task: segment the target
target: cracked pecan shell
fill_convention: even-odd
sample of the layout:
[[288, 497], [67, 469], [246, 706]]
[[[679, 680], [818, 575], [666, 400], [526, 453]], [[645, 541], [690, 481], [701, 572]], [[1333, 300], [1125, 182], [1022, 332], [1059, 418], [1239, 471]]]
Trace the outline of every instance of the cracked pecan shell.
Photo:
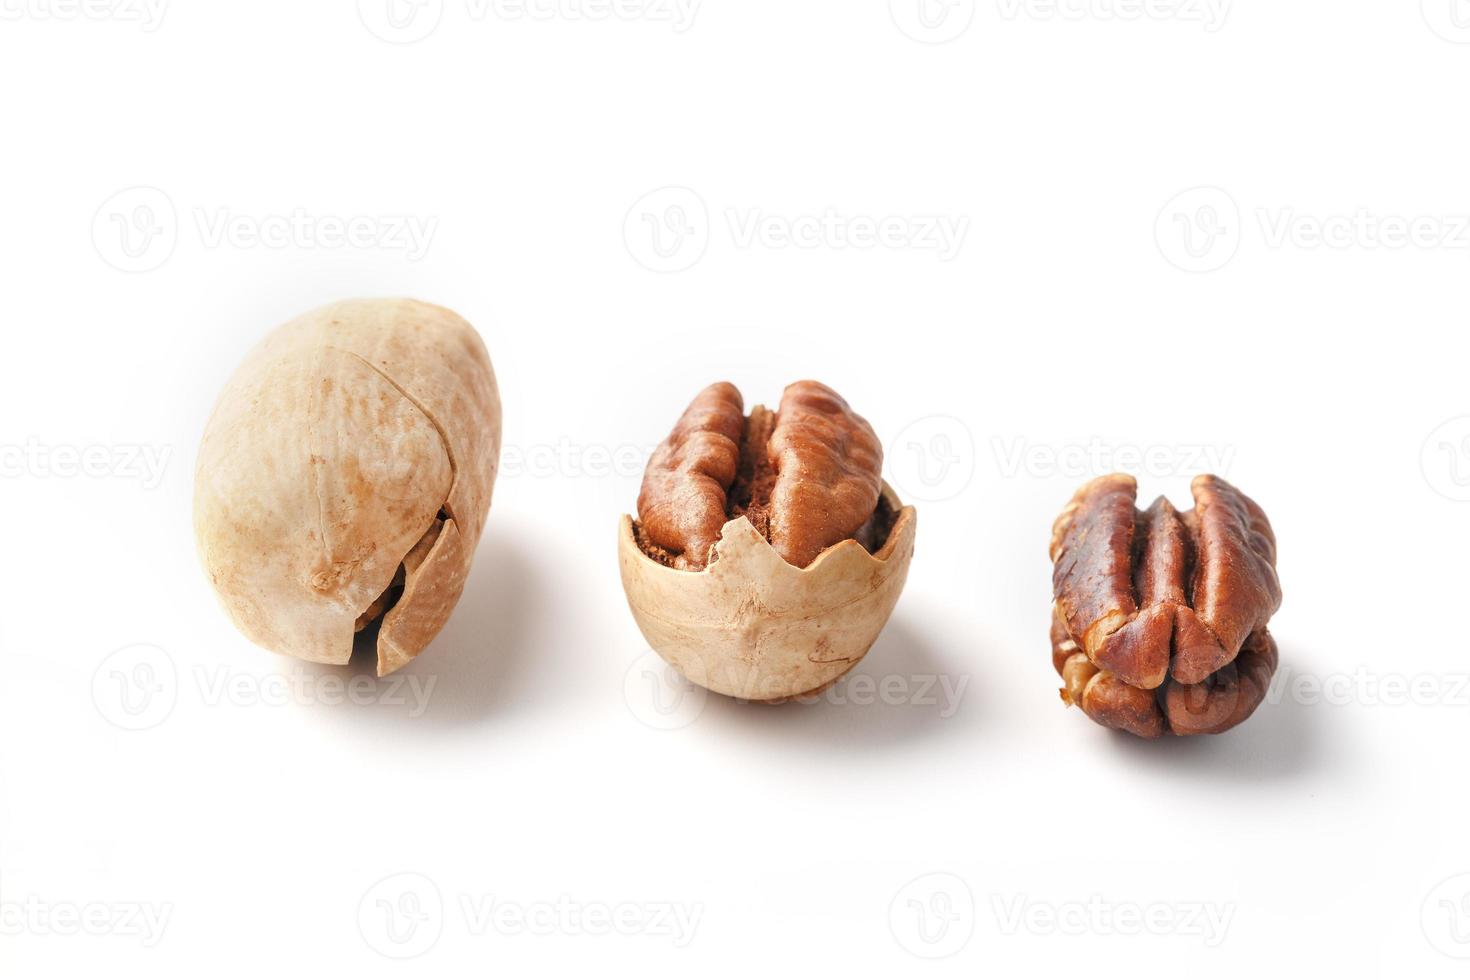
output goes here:
[[881, 479], [881, 445], [870, 427], [830, 388], [808, 381], [789, 385], [776, 412], [757, 406], [746, 417], [739, 392], [731, 384], [714, 384], [699, 394], [650, 461], [640, 493], [638, 521], [624, 515], [619, 532], [620, 571], [631, 611], [650, 646], [694, 683], [722, 694], [753, 701], [780, 701], [813, 693], [835, 682], [866, 654], [892, 612], [904, 584], [913, 549], [917, 512], [902, 505]]
[[315, 310], [273, 331], [243, 362], [222, 392], [201, 441], [195, 480], [195, 531], [203, 564], [227, 612], [247, 639], [276, 652], [320, 663], [348, 664], [357, 632], [377, 623], [378, 674], [387, 674], [409, 663], [440, 631], [460, 597], [489, 508], [499, 459], [501, 410], [495, 376], [482, 340], [469, 324], [447, 309], [411, 300], [353, 300]]
[[1207, 474], [1191, 482], [1196, 507], [1182, 514], [1161, 497], [1146, 510], [1136, 509], [1137, 484], [1130, 476], [1115, 474], [1096, 479], [1080, 488], [1054, 524], [1050, 553], [1054, 564], [1053, 661], [1064, 682], [1062, 696], [1101, 724], [1146, 737], [1220, 732], [1244, 720], [1262, 700], [1277, 663], [1277, 649], [1266, 627], [1281, 601], [1274, 534], [1263, 510], [1228, 482]]

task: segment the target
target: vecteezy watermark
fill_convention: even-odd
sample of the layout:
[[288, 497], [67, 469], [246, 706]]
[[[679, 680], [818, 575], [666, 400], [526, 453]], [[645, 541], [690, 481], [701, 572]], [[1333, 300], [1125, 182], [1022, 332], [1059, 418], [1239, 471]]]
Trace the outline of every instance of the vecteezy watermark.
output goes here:
[[146, 33], [154, 32], [161, 26], [170, 0], [0, 0], [0, 21], [56, 21], [65, 22], [84, 21], [136, 24]]
[[254, 674], [236, 671], [227, 667], [196, 665], [191, 676], [203, 704], [209, 707], [284, 707], [292, 705], [319, 705], [331, 707], [344, 704], [401, 708], [408, 718], [418, 718], [427, 711], [438, 680], [437, 675], [393, 674], [382, 679], [363, 674], [346, 677], [335, 674], [317, 674], [293, 667], [285, 673]]
[[153, 728], [165, 721], [173, 711], [178, 699], [178, 672], [170, 655], [160, 648], [149, 644], [137, 644], [122, 648], [108, 655], [95, 670], [92, 681], [93, 703], [103, 718], [120, 728], [130, 731], [141, 731]]
[[976, 929], [976, 909], [973, 894], [967, 882], [951, 873], [930, 873], [915, 878], [899, 889], [889, 904], [888, 917], [890, 932], [900, 947], [915, 956], [926, 959], [941, 959], [955, 955], [968, 944]]
[[1187, 272], [1210, 272], [1221, 268], [1233, 258], [1240, 244], [1241, 233], [1239, 209], [1232, 195], [1218, 187], [1202, 186], [1183, 191], [1170, 200], [1160, 211], [1155, 221], [1155, 241], [1162, 255], [1173, 265]]
[[561, 21], [568, 22], [644, 22], [668, 25], [675, 33], [683, 33], [692, 28], [702, 0], [459, 0], [446, 4], [446, 0], [357, 0], [360, 21], [375, 37], [393, 44], [413, 44], [432, 35], [444, 19], [447, 8], [458, 18], [477, 24], [491, 19], [504, 23]]
[[1001, 478], [1011, 479], [1022, 475], [1040, 478], [1064, 477], [1078, 479], [1115, 472], [1128, 472], [1156, 478], [1202, 473], [1228, 474], [1236, 454], [1236, 447], [1199, 444], [1166, 444], [1144, 445], [1109, 442], [1095, 437], [1087, 442], [1056, 445], [1034, 444], [1022, 437], [1007, 439], [996, 437], [991, 440], [992, 450]]
[[943, 721], [953, 717], [960, 709], [971, 680], [970, 675], [937, 673], [871, 674], [857, 668], [813, 693], [785, 696], [785, 677], [763, 676], [758, 668], [739, 665], [685, 664], [693, 679], [686, 676], [650, 649], [632, 662], [624, 677], [624, 699], [631, 713], [649, 727], [666, 731], [691, 726], [702, 714], [708, 701], [708, 688], [697, 680], [711, 681], [709, 688], [747, 692], [736, 702], [749, 703], [751, 699], [766, 700], [760, 693], [766, 685], [783, 688], [768, 699], [805, 705], [827, 704], [846, 708], [903, 707], [930, 709]]
[[668, 273], [686, 270], [699, 261], [707, 249], [710, 237], [710, 223], [708, 211], [702, 197], [688, 187], [670, 186], [649, 192], [634, 203], [625, 216], [623, 230], [625, 244], [633, 258], [641, 265], [654, 272]]
[[859, 669], [844, 675], [832, 684], [815, 693], [794, 696], [788, 700], [801, 704], [827, 704], [860, 708], [876, 706], [936, 708], [939, 719], [949, 719], [958, 712], [971, 679], [970, 675], [928, 674], [894, 674], [874, 675], [863, 672]]
[[[398, 251], [412, 262], [426, 257], [438, 228], [438, 217], [401, 214], [353, 215], [316, 214], [300, 207], [278, 214], [247, 214], [225, 207], [195, 207], [189, 212], [197, 240], [204, 248], [339, 250], [344, 249]], [[108, 198], [95, 213], [92, 224], [92, 242], [103, 260], [120, 271], [134, 273], [156, 270], [171, 258], [182, 236], [178, 212], [170, 196], [158, 188], [142, 186], [122, 190]]]
[[31, 894], [22, 900], [0, 901], [0, 936], [16, 937], [21, 936], [66, 938], [82, 936], [95, 937], [112, 937], [138, 941], [145, 948], [154, 949], [162, 940], [174, 911], [173, 903], [49, 901]]
[[1470, 414], [1451, 419], [1436, 427], [1426, 440], [1421, 450], [1421, 471], [1431, 489], [1450, 500], [1461, 502], [1470, 501]]
[[154, 490], [163, 482], [173, 451], [173, 446], [144, 444], [119, 444], [55, 445], [43, 443], [33, 437], [20, 444], [0, 443], [0, 479], [30, 478], [35, 479], [116, 479], [136, 482], [145, 490]]
[[[1293, 207], [1256, 208], [1253, 213], [1261, 244], [1268, 249], [1397, 251], [1403, 249], [1453, 251], [1470, 251], [1470, 215], [1397, 215], [1360, 207], [1349, 212], [1321, 214], [1302, 213]], [[1219, 187], [1198, 187], [1177, 194], [1161, 210], [1155, 222], [1155, 239], [1161, 253], [1174, 266], [1189, 272], [1214, 272], [1229, 263], [1237, 253], [1246, 229], [1234, 197]]]
[[1216, 948], [1224, 942], [1236, 912], [1235, 904], [1197, 901], [1117, 901], [1094, 895], [1085, 900], [1035, 900], [1023, 894], [1010, 896], [991, 895], [991, 907], [997, 928], [1002, 935], [1011, 936], [1021, 933], [1042, 936], [1172, 936], [1199, 939], [1206, 948]]
[[662, 731], [682, 729], [698, 719], [706, 706], [708, 694], [705, 688], [692, 683], [653, 650], [647, 650], [635, 659], [625, 672], [623, 686], [624, 700], [630, 712], [641, 722], [651, 728]]
[[1004, 20], [1013, 21], [1023, 18], [1042, 21], [1148, 21], [1198, 24], [1208, 33], [1217, 32], [1225, 25], [1233, 0], [997, 0], [1000, 15]]
[[[870, 250], [933, 252], [941, 262], [951, 261], [960, 253], [971, 224], [969, 216], [930, 214], [880, 216], [845, 212], [832, 207], [806, 214], [777, 214], [758, 207], [728, 208], [723, 212], [726, 237], [735, 249]], [[707, 204], [699, 194], [687, 187], [669, 186], [644, 194], [626, 213], [623, 224], [624, 241], [631, 256], [648, 270], [664, 273], [684, 271], [698, 262], [705, 254], [715, 231]]]
[[890, 17], [901, 32], [913, 40], [928, 44], [940, 44], [956, 39], [967, 31], [974, 19], [977, 0], [889, 0]]
[[666, 939], [676, 948], [685, 948], [693, 941], [704, 912], [702, 903], [656, 901], [652, 902], [627, 902], [585, 901], [564, 894], [554, 899], [524, 901], [501, 898], [491, 895], [462, 895], [459, 903], [469, 932], [473, 936], [495, 935], [504, 937], [527, 936], [643, 936]]
[[1470, 0], [1421, 0], [1421, 12], [1426, 22], [1434, 33], [1445, 40], [1459, 44], [1470, 44]]
[[280, 673], [249, 673], [218, 664], [199, 664], [182, 677], [173, 659], [164, 649], [148, 644], [137, 644], [114, 652], [105, 658], [94, 673], [92, 688], [93, 702], [101, 717], [127, 731], [141, 731], [159, 726], [172, 714], [185, 690], [191, 693], [206, 708], [281, 708], [294, 705], [331, 707], [341, 705], [378, 706], [401, 709], [407, 717], [418, 718], [428, 711], [438, 676], [399, 673], [380, 679], [363, 674], [350, 676], [312, 672], [296, 665]]
[[1470, 959], [1470, 873], [1462, 873], [1446, 879], [1434, 887], [1426, 897], [1421, 907], [1421, 928], [1427, 940], [1433, 948], [1445, 956], [1455, 959]]
[[170, 196], [156, 187], [136, 186], [119, 191], [102, 203], [94, 214], [91, 231], [93, 243], [99, 254], [108, 264], [123, 272], [146, 272], [157, 268], [167, 261], [177, 245], [178, 233], [177, 213]]
[[298, 206], [288, 214], [253, 215], [237, 213], [228, 208], [194, 209], [195, 221], [201, 242], [206, 248], [275, 249], [293, 248], [335, 250], [344, 249], [402, 251], [409, 261], [419, 261], [426, 256], [438, 228], [438, 217], [401, 214], [340, 216], [313, 214]]
[[[1038, 899], [1024, 894], [992, 894], [988, 903], [994, 931], [1003, 937], [1024, 933], [1041, 936], [1171, 936], [1197, 939], [1209, 949], [1222, 945], [1237, 912], [1235, 904], [1195, 901], [1138, 901], [1110, 899], [1097, 894], [1081, 900]], [[900, 946], [917, 957], [933, 959], [951, 956], [963, 949], [980, 926], [977, 904], [969, 884], [957, 875], [942, 872], [923, 875], [905, 884], [894, 896], [888, 909], [890, 930]]]
[[962, 419], [945, 415], [932, 415], [910, 422], [889, 442], [886, 458], [891, 479], [905, 499], [920, 502], [938, 502], [953, 499], [965, 490], [973, 478], [976, 466], [976, 448], [972, 432]]
[[1470, 708], [1470, 673], [1382, 673], [1361, 664], [1353, 670], [1319, 674], [1294, 670], [1285, 664], [1273, 678], [1268, 688], [1265, 700], [1272, 705], [1285, 701], [1304, 706], [1359, 707]]
[[1470, 249], [1470, 215], [1414, 216], [1384, 215], [1360, 208], [1350, 214], [1322, 215], [1301, 214], [1291, 207], [1273, 209], [1257, 209], [1257, 217], [1264, 241], [1269, 248], [1332, 249], [1398, 250], [1404, 248], [1461, 250]]
[[931, 251], [943, 262], [952, 261], [962, 248], [971, 223], [968, 216], [935, 214], [875, 216], [843, 213], [834, 208], [826, 208], [819, 214], [784, 215], [768, 213], [759, 208], [728, 208], [724, 214], [734, 246], [742, 250], [757, 247], [773, 250], [795, 249], [868, 250], [873, 249]]
[[657, 901], [647, 902], [584, 900], [563, 894], [553, 899], [522, 900], [489, 894], [460, 893], [447, 905], [438, 884], [423, 874], [401, 872], [378, 881], [365, 892], [357, 908], [358, 929], [369, 948], [390, 959], [410, 959], [426, 954], [438, 943], [455, 912], [464, 931], [471, 937], [638, 936], [666, 939], [677, 948], [687, 947], [694, 939], [705, 910], [701, 903]]
[[435, 946], [443, 933], [445, 908], [441, 892], [434, 882], [422, 874], [399, 873], [380, 880], [366, 891], [359, 903], [357, 919], [360, 934], [368, 946], [380, 955], [393, 959], [410, 959], [423, 955]]
[[653, 447], [624, 444], [614, 446], [575, 443], [566, 438], [554, 444], [506, 445], [502, 450], [499, 474], [501, 478], [567, 478], [582, 479], [629, 478], [641, 476], [653, 451]]

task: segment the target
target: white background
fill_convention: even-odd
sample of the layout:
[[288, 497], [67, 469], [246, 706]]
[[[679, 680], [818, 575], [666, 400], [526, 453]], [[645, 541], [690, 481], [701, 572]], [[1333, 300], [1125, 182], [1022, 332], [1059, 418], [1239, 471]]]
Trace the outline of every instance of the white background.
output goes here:
[[[619, 2], [618, 7], [431, 1], [395, 31], [381, 2], [173, 2], [158, 15], [125, 1], [0, 0], [0, 317], [5, 334], [0, 437], [0, 967], [7, 977], [745, 975], [1012, 976], [1463, 976], [1470, 938], [1464, 747], [1470, 728], [1464, 556], [1470, 513], [1466, 186], [1470, 6], [1449, 2], [1261, 3], [1002, 0], [700, 3]], [[395, 686], [261, 652], [234, 632], [198, 568], [190, 520], [193, 452], [218, 389], [264, 331], [318, 304], [357, 295], [411, 295], [453, 307], [481, 329], [495, 361], [506, 409], [504, 469], [467, 593], [441, 636]], [[755, 403], [804, 376], [836, 386], [884, 437], [889, 481], [920, 509], [917, 556], [899, 609], [854, 679], [812, 705], [752, 707], [667, 686], [626, 611], [613, 552], [616, 521], [636, 500], [640, 461], [701, 385], [729, 378]], [[1219, 738], [1145, 743], [1105, 732], [1059, 703], [1047, 645], [1050, 522], [1080, 481], [1116, 466], [1185, 504], [1190, 474], [1217, 468], [1266, 506], [1280, 538], [1282, 670], [1269, 702], [1241, 729]], [[394, 230], [407, 218], [432, 232], [417, 250]], [[332, 224], [359, 218], [356, 242], [332, 242]], [[928, 227], [964, 230], [938, 249]]]

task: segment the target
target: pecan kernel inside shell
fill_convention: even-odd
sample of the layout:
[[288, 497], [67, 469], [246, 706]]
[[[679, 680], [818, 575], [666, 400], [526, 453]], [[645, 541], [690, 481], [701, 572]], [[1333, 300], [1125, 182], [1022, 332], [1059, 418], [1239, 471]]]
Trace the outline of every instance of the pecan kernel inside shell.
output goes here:
[[882, 545], [897, 516], [882, 497], [882, 447], [871, 427], [833, 390], [812, 380], [788, 385], [776, 412], [756, 405], [746, 417], [740, 392], [727, 382], [713, 384], [699, 393], [649, 462], [640, 493], [635, 531], [640, 548], [652, 559], [681, 570], [699, 571], [718, 559], [718, 539], [726, 522], [744, 516], [787, 563], [804, 569], [831, 545], [853, 537], [872, 552]]

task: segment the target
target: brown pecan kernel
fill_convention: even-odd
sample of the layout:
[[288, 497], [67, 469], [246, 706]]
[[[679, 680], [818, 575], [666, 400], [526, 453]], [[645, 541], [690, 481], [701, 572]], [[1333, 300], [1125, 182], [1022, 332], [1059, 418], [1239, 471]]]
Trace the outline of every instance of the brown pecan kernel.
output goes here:
[[1191, 483], [1196, 508], [1181, 515], [1162, 497], [1143, 512], [1135, 507], [1137, 487], [1133, 478], [1115, 473], [1089, 482], [1077, 492], [1054, 526], [1051, 547], [1055, 602], [1052, 632], [1054, 666], [1064, 679], [1063, 698], [1102, 724], [1153, 738], [1166, 728], [1180, 735], [1222, 731], [1246, 719], [1263, 698], [1278, 657], [1266, 626], [1282, 600], [1275, 567], [1275, 538], [1263, 510], [1218, 476], [1200, 476]]
[[787, 563], [804, 569], [826, 548], [854, 536], [867, 545], [881, 493], [882, 447], [870, 426], [835, 391], [811, 380], [789, 385], [775, 414], [758, 405], [744, 418], [740, 393], [729, 383], [713, 384], [700, 393], [649, 462], [639, 497], [638, 541], [648, 555], [678, 569], [699, 571], [719, 557], [716, 546], [725, 522], [744, 516]]

